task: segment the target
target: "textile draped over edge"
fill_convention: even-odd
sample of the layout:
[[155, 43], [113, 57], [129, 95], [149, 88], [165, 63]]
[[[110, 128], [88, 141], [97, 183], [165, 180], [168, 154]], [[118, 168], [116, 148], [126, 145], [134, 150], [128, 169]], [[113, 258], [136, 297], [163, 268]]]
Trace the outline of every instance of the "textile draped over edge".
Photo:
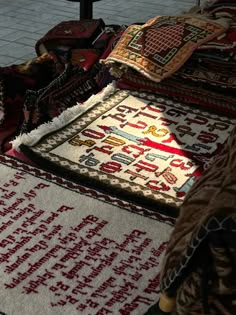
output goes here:
[[236, 127], [232, 133], [226, 146], [224, 151], [206, 171], [201, 176], [192, 187], [181, 208], [180, 214], [170, 239], [163, 265], [161, 285], [161, 289], [169, 295], [177, 295], [176, 302], [176, 314], [180, 315], [185, 314], [201, 314], [209, 308], [211, 314], [236, 314], [236, 269], [233, 267], [236, 266], [236, 185]]

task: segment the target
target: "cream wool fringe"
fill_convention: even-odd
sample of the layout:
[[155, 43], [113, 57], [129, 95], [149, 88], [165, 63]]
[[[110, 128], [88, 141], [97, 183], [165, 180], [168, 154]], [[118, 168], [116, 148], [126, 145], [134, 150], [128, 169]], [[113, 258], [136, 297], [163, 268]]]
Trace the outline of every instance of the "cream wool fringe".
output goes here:
[[36, 144], [43, 136], [51, 132], [53, 132], [63, 127], [84, 113], [97, 104], [104, 100], [112, 93], [116, 90], [115, 83], [111, 83], [100, 92], [95, 95], [92, 95], [88, 100], [81, 104], [79, 103], [63, 112], [57, 117], [56, 117], [50, 122], [41, 125], [37, 128], [28, 133], [22, 134], [18, 136], [11, 142], [12, 148], [19, 152], [20, 152], [20, 145], [23, 144], [28, 146], [32, 146]]

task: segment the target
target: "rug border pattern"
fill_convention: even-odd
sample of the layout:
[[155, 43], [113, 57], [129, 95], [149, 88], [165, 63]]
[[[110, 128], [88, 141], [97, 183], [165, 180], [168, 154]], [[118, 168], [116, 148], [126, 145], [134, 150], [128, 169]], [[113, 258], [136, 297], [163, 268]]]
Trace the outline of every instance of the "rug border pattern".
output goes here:
[[145, 208], [118, 198], [98, 191], [91, 188], [87, 187], [81, 185], [54, 174], [46, 171], [42, 169], [30, 165], [20, 161], [15, 158], [0, 154], [0, 165], [6, 165], [12, 168], [19, 170], [19, 169], [33, 176], [38, 177], [70, 190], [76, 192], [76, 193], [85, 195], [89, 197], [103, 201], [103, 202], [112, 204], [124, 210], [162, 222], [163, 222], [172, 226], [175, 224], [175, 219], [166, 215]]
[[[32, 149], [24, 145], [21, 145], [21, 150], [35, 161], [43, 168], [74, 181], [80, 184], [82, 178], [88, 187], [91, 187], [97, 190], [96, 182], [100, 184], [99, 179], [99, 172], [95, 170], [91, 170], [87, 167], [80, 166], [75, 170], [73, 167], [74, 163], [64, 158], [59, 158], [51, 153], [50, 152], [51, 149], [77, 134], [82, 129], [92, 122], [96, 118], [101, 115], [121, 101], [130, 95], [136, 97], [143, 98], [151, 101], [160, 99], [165, 101], [168, 105], [173, 105], [177, 108], [185, 108], [189, 111], [202, 116], [204, 115], [209, 118], [214, 119], [232, 124], [226, 117], [219, 117], [218, 115], [214, 114], [184, 105], [157, 94], [151, 93], [128, 91], [116, 89], [110, 96], [110, 97], [104, 100], [103, 105], [98, 108], [99, 104], [97, 102], [93, 108], [88, 111], [75, 118], [73, 128], [71, 128], [70, 121], [66, 126], [60, 136], [49, 133], [37, 142], [38, 148], [31, 147]], [[139, 197], [137, 201], [141, 206], [150, 208], [154, 211], [157, 207], [159, 212], [166, 213], [167, 210], [169, 214], [174, 217], [178, 216], [178, 207], [182, 204], [182, 200], [154, 191], [152, 191], [148, 188], [135, 184], [128, 185], [126, 180], [119, 179], [120, 183], [112, 186], [114, 191], [111, 192], [109, 188], [113, 176], [106, 174], [106, 179], [103, 179], [103, 183], [100, 191], [119, 197], [121, 193], [123, 193], [123, 197], [132, 203], [134, 201], [128, 198], [128, 193], [138, 192]], [[65, 170], [69, 173], [65, 176]], [[76, 176], [72, 173], [75, 172]]]

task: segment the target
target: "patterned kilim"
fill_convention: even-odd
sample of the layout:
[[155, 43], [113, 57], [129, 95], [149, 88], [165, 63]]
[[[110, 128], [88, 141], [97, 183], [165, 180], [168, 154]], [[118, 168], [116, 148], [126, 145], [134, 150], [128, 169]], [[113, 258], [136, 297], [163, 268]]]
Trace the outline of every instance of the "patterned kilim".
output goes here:
[[[177, 215], [176, 207], [182, 204], [184, 197], [195, 180], [212, 160], [220, 152], [234, 125], [235, 119], [230, 121], [219, 116], [200, 111], [152, 94], [135, 92], [131, 93], [125, 90], [114, 89], [108, 93], [110, 86], [103, 92], [106, 98], [103, 102], [99, 102], [99, 94], [89, 100], [90, 107], [86, 108], [86, 104], [76, 106], [54, 121], [29, 134], [24, 135], [15, 141], [24, 144], [20, 147], [33, 161], [39, 163], [42, 167], [66, 177], [72, 180], [133, 201], [151, 208]], [[60, 124], [64, 118], [64, 127]]]
[[145, 313], [149, 307], [158, 300], [160, 272], [160, 266], [173, 224], [175, 220], [153, 212], [146, 209], [73, 183], [34, 167], [29, 166], [6, 156], [0, 155], [0, 267], [0, 277], [1, 281], [0, 292], [0, 315], [87, 315], [108, 314], [115, 315], [120, 314], [141, 315]]
[[209, 20], [197, 17], [185, 16], [172, 17], [166, 16], [152, 19], [142, 26], [136, 25], [129, 26], [112, 52], [103, 62], [114, 67], [114, 72], [124, 71], [124, 66], [130, 67], [140, 72], [151, 80], [158, 82], [176, 72], [186, 61], [191, 55], [197, 47], [224, 32], [225, 28], [219, 24]]
[[[223, 69], [221, 68], [219, 63], [219, 67], [217, 67], [218, 63], [215, 63], [216, 68], [213, 70], [208, 69], [207, 66], [201, 65], [202, 64], [196, 65], [197, 64], [183, 66], [178, 72], [178, 76], [188, 80], [190, 80], [194, 82], [203, 82], [210, 85], [214, 86], [219, 89], [224, 88], [231, 89], [231, 91], [236, 89], [236, 67], [229, 69]], [[229, 94], [229, 91], [224, 91], [220, 90], [220, 91], [223, 95], [228, 94]], [[235, 91], [232, 93], [231, 94], [235, 93]], [[233, 63], [232, 61], [231, 64]]]
[[[191, 71], [188, 72], [188, 78], [182, 78], [177, 75], [166, 79], [159, 83], [149, 80], [135, 70], [129, 69], [123, 77], [119, 80], [117, 85], [123, 88], [135, 90], [140, 89], [165, 95], [188, 104], [194, 104], [203, 108], [203, 110], [208, 110], [232, 117], [236, 117], [236, 99], [233, 90], [230, 94], [229, 89], [227, 92], [219, 88], [210, 89], [209, 85], [203, 83], [190, 80], [191, 75]], [[230, 78], [223, 77], [227, 80], [220, 84], [225, 86], [230, 84], [233, 85], [234, 79], [230, 82]], [[213, 78], [212, 73], [205, 73], [208, 83]], [[196, 67], [193, 71], [197, 73]], [[199, 70], [198, 75], [202, 77]], [[219, 73], [218, 77], [223, 78]], [[183, 73], [181, 70], [181, 76]]]

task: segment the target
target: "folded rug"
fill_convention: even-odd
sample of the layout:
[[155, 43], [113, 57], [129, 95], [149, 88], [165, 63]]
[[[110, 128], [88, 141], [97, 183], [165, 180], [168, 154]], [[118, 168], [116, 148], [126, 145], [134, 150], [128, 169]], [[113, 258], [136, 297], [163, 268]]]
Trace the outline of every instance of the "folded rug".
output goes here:
[[0, 117], [1, 115], [1, 108], [3, 108], [4, 118], [0, 124], [0, 152], [6, 152], [11, 146], [9, 142], [20, 132], [20, 127], [24, 120], [23, 113], [24, 98], [27, 90], [36, 90], [48, 85], [54, 74], [54, 65], [52, 59], [46, 54], [40, 57], [34, 58], [20, 65], [15, 65], [4, 67], [0, 67], [0, 108]]
[[227, 96], [230, 92], [235, 94], [236, 88], [236, 54], [230, 58], [226, 61], [214, 60], [215, 54], [211, 51], [208, 56], [208, 58], [201, 58], [201, 55], [196, 54], [195, 58], [190, 58], [186, 63], [175, 75], [176, 77], [187, 79], [184, 81], [190, 80], [194, 82], [202, 82], [207, 84], [206, 88], [212, 89], [214, 86], [218, 92], [223, 94]]
[[217, 37], [210, 41], [198, 47], [198, 50], [213, 49], [222, 50], [230, 52], [236, 52], [236, 5], [235, 8], [235, 15], [233, 19], [233, 21], [230, 25], [229, 28], [226, 33], [221, 36]]
[[42, 38], [38, 40], [35, 46], [36, 53], [39, 55], [52, 49], [61, 47], [65, 48], [69, 47], [80, 48], [90, 48], [93, 42], [101, 33], [105, 27], [104, 21], [101, 19], [87, 19], [85, 20], [75, 20], [63, 21], [61, 22], [46, 33]]
[[41, 124], [50, 121], [52, 118], [57, 116], [67, 108], [79, 102], [83, 102], [92, 95], [98, 92], [100, 89], [97, 84], [93, 75], [92, 71], [86, 71], [82, 68], [69, 64], [63, 72], [55, 79], [46, 86], [36, 91], [32, 90], [28, 90], [26, 93], [24, 103], [24, 121], [21, 126], [21, 132], [28, 132], [37, 127]]
[[0, 293], [0, 314], [9, 315], [62, 315], [67, 314], [74, 315], [119, 314], [142, 315], [158, 299], [159, 285], [159, 266], [164, 253], [174, 220], [141, 207], [78, 185], [31, 166], [22, 163], [10, 157], [0, 155], [0, 169], [1, 173], [0, 184], [0, 276], [1, 280]]
[[201, 6], [202, 13], [203, 12], [205, 12], [220, 16], [235, 16], [236, 14], [236, 5], [235, 0], [207, 0], [209, 1], [204, 1]]
[[110, 55], [102, 62], [107, 65], [112, 67], [112, 72], [118, 76], [130, 67], [138, 71], [151, 80], [158, 82], [171, 75], [177, 71], [188, 59], [194, 51], [197, 48], [202, 44], [225, 32], [229, 25], [224, 18], [212, 20], [208, 19], [204, 16], [198, 15], [194, 16], [188, 15], [184, 16], [167, 16], [155, 17], [142, 26], [138, 25], [133, 25], [129, 26]]
[[60, 75], [55, 78], [46, 86], [36, 91], [32, 90], [28, 90], [26, 93], [24, 103], [24, 121], [21, 127], [21, 133], [28, 132], [37, 127], [41, 124], [49, 121], [53, 118], [57, 116], [67, 108], [71, 107], [78, 102], [82, 103], [88, 99], [91, 95], [95, 94], [114, 79], [109, 72], [108, 68], [99, 63], [100, 54], [104, 59], [111, 52], [116, 42], [123, 32], [124, 28], [116, 25], [107, 26], [107, 27], [97, 40], [93, 43], [92, 48], [86, 49], [73, 49], [73, 45], [70, 46], [71, 57], [66, 60], [59, 62], [59, 57], [54, 50], [50, 50], [50, 57], [52, 54], [57, 62], [55, 60], [56, 66], [61, 65], [62, 67]]
[[176, 216], [186, 194], [195, 180], [221, 150], [235, 124], [235, 119], [229, 120], [223, 117], [198, 110], [154, 94], [135, 91], [131, 92], [117, 89], [110, 84], [102, 93], [96, 95], [83, 104], [78, 105], [66, 111], [52, 122], [41, 126], [37, 129], [28, 134], [23, 134], [13, 142], [14, 148], [20, 145], [20, 149], [34, 162], [39, 163], [42, 167], [66, 177], [74, 181], [135, 202], [149, 208]]
[[236, 194], [235, 186], [236, 180], [236, 129], [234, 129], [223, 152], [207, 170], [202, 175], [192, 187], [181, 208], [180, 215], [170, 238], [163, 265], [161, 285], [162, 291], [171, 297], [176, 296], [176, 305], [174, 314], [183, 315], [204, 314], [219, 315], [236, 315]]

